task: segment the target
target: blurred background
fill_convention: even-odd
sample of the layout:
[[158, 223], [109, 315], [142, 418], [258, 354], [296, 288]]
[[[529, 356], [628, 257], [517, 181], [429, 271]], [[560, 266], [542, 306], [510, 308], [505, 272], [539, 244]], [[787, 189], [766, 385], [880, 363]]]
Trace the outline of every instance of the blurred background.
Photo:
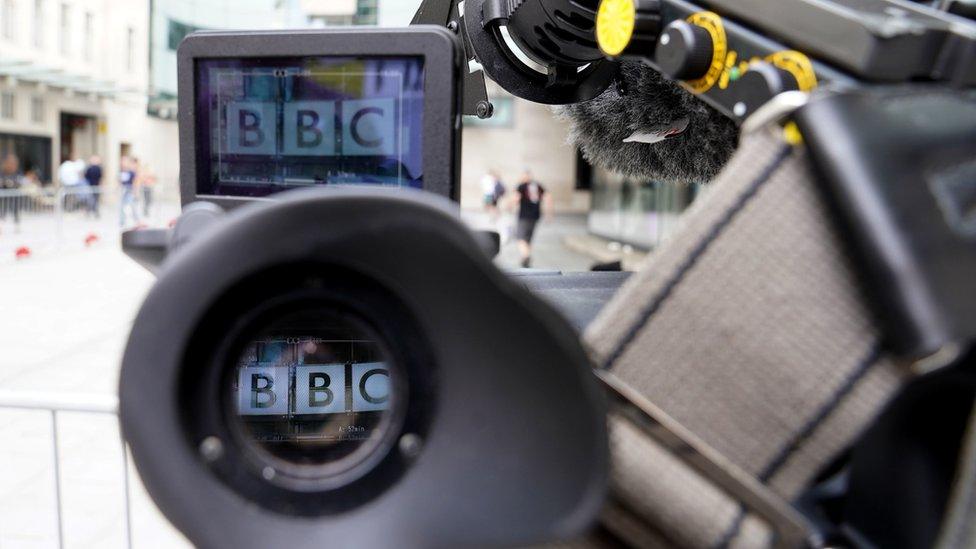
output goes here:
[[[4, 185], [0, 201], [0, 263], [106, 241], [117, 242], [118, 227], [167, 224], [178, 212], [178, 170], [176, 49], [183, 37], [200, 29], [279, 29], [358, 25], [402, 26], [408, 24], [420, 0], [0, 0], [0, 153], [6, 172], [19, 174], [20, 183]], [[461, 201], [469, 220], [482, 221], [484, 175], [493, 170], [508, 190], [513, 190], [525, 169], [549, 191], [556, 217], [540, 227], [536, 266], [576, 270], [623, 257], [625, 251], [640, 255], [668, 236], [679, 213], [697, 196], [697, 186], [663, 186], [651, 181], [632, 180], [590, 166], [566, 140], [566, 128], [547, 107], [522, 101], [490, 84], [489, 92], [496, 111], [491, 119], [467, 118], [464, 126]], [[135, 171], [141, 187], [121, 213], [120, 172]], [[88, 185], [85, 174], [92, 164], [100, 164], [101, 178], [97, 185]], [[508, 222], [502, 218], [497, 226], [506, 234]], [[502, 253], [501, 264], [509, 264], [510, 254]]]
[[[355, 25], [401, 26], [408, 24], [420, 0], [0, 0], [0, 445], [0, 547], [22, 547], [171, 547], [186, 543], [158, 514], [130, 469], [125, 467], [113, 407], [120, 358], [131, 322], [154, 277], [120, 253], [121, 230], [168, 225], [179, 213], [176, 49], [185, 35], [200, 29], [289, 29]], [[663, 186], [654, 181], [634, 180], [590, 166], [567, 141], [567, 128], [548, 107], [521, 101], [488, 83], [496, 114], [489, 120], [466, 118], [463, 131], [461, 198], [464, 219], [474, 226], [498, 229], [505, 243], [497, 260], [501, 267], [516, 267], [520, 256], [510, 236], [516, 220], [504, 196], [498, 210], [484, 206], [493, 179], [510, 195], [527, 169], [550, 195], [554, 214], [540, 222], [533, 252], [533, 267], [577, 271], [618, 261], [629, 270], [677, 228], [681, 213], [701, 191], [698, 186]], [[50, 402], [36, 411], [16, 404], [26, 394], [32, 402]]]

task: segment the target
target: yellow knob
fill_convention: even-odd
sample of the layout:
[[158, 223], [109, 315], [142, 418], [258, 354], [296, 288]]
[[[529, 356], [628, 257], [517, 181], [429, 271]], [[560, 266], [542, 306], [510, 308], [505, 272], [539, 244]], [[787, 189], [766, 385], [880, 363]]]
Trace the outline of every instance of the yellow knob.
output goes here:
[[603, 0], [598, 10], [596, 21], [596, 33], [598, 45], [604, 54], [613, 57], [619, 56], [630, 43], [635, 29], [636, 15], [635, 0]]

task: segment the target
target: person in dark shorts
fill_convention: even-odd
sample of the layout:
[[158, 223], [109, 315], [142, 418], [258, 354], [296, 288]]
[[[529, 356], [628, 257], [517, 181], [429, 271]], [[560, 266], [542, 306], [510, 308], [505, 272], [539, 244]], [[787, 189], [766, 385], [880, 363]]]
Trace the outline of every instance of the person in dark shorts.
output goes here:
[[513, 196], [517, 203], [518, 210], [516, 232], [522, 267], [527, 267], [531, 266], [532, 241], [537, 225], [544, 212], [548, 218], [550, 207], [549, 197], [544, 187], [533, 178], [527, 169], [523, 174]]
[[94, 155], [90, 158], [88, 167], [84, 170], [84, 178], [87, 182], [92, 192], [88, 206], [90, 211], [96, 218], [100, 217], [100, 184], [103, 176], [103, 172], [101, 164], [101, 157]]

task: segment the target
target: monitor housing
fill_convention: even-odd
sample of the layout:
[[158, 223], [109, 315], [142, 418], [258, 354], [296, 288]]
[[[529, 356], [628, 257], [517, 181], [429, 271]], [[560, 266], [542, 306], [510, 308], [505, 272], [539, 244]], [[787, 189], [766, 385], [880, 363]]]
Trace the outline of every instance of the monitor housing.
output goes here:
[[181, 204], [204, 200], [230, 209], [292, 188], [337, 185], [370, 184], [415, 188], [459, 200], [460, 117], [458, 83], [463, 58], [457, 37], [442, 27], [421, 25], [398, 29], [352, 28], [276, 31], [203, 31], [187, 36], [178, 49], [180, 169]]

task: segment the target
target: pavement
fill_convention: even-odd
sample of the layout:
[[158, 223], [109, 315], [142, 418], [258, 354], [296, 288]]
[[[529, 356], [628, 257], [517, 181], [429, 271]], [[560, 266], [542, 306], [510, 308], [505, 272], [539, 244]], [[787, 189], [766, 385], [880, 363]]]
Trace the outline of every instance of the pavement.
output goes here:
[[[75, 394], [110, 397], [116, 393], [121, 356], [132, 321], [155, 278], [124, 255], [118, 244], [118, 225], [113, 209], [97, 220], [70, 213], [59, 222], [42, 214], [25, 217], [17, 233], [9, 220], [0, 225], [0, 398], [4, 391], [40, 391], [54, 395]], [[142, 548], [189, 547], [188, 542], [162, 516], [146, 494], [131, 463], [127, 495], [117, 418], [112, 415], [60, 411], [56, 416], [61, 505], [55, 481], [54, 419], [50, 412], [4, 408], [0, 400], [0, 470], [7, 472], [0, 476], [0, 547], [51, 548], [59, 546], [58, 512], [61, 516], [63, 547], [126, 547], [125, 500], [129, 495], [132, 547]], [[571, 271], [588, 270], [595, 260], [564, 245], [566, 239], [587, 235], [584, 216], [558, 216], [539, 225], [534, 253], [534, 267]], [[514, 241], [504, 244], [496, 261], [502, 268], [516, 267], [520, 259]], [[465, 212], [464, 219], [475, 228], [495, 225], [481, 212]], [[16, 247], [31, 246], [31, 257], [14, 259]], [[169, 212], [159, 213], [152, 221], [165, 225]]]
[[[533, 241], [532, 268], [561, 270], [565, 272], [588, 271], [597, 260], [566, 245], [568, 240], [588, 235], [585, 214], [564, 214], [541, 220], [537, 226]], [[498, 255], [495, 259], [497, 265], [505, 269], [518, 268], [520, 264], [520, 257], [517, 245], [513, 236], [516, 220], [513, 214], [503, 214], [496, 219], [481, 211], [467, 210], [462, 213], [462, 218], [468, 226], [478, 230], [492, 230], [502, 235], [503, 243]]]
[[[120, 359], [131, 323], [154, 278], [122, 254], [118, 244], [118, 220], [113, 214], [96, 221], [74, 213], [63, 218], [60, 233], [53, 215], [25, 216], [16, 232], [9, 219], [0, 230], [0, 391], [41, 392], [51, 395], [74, 394], [105, 397], [116, 394]], [[0, 400], [0, 470], [8, 472], [0, 477], [0, 547], [46, 548], [63, 547], [126, 547], [125, 470], [116, 415], [59, 411], [55, 419], [50, 412], [3, 408]], [[132, 547], [144, 548], [190, 547], [184, 538], [163, 518], [145, 492], [130, 463], [129, 490]], [[57, 424], [57, 446], [60, 477], [60, 507], [55, 479], [54, 420]], [[12, 249], [23, 246], [31, 248], [31, 257], [14, 260]], [[62, 516], [60, 535], [57, 513]]]

